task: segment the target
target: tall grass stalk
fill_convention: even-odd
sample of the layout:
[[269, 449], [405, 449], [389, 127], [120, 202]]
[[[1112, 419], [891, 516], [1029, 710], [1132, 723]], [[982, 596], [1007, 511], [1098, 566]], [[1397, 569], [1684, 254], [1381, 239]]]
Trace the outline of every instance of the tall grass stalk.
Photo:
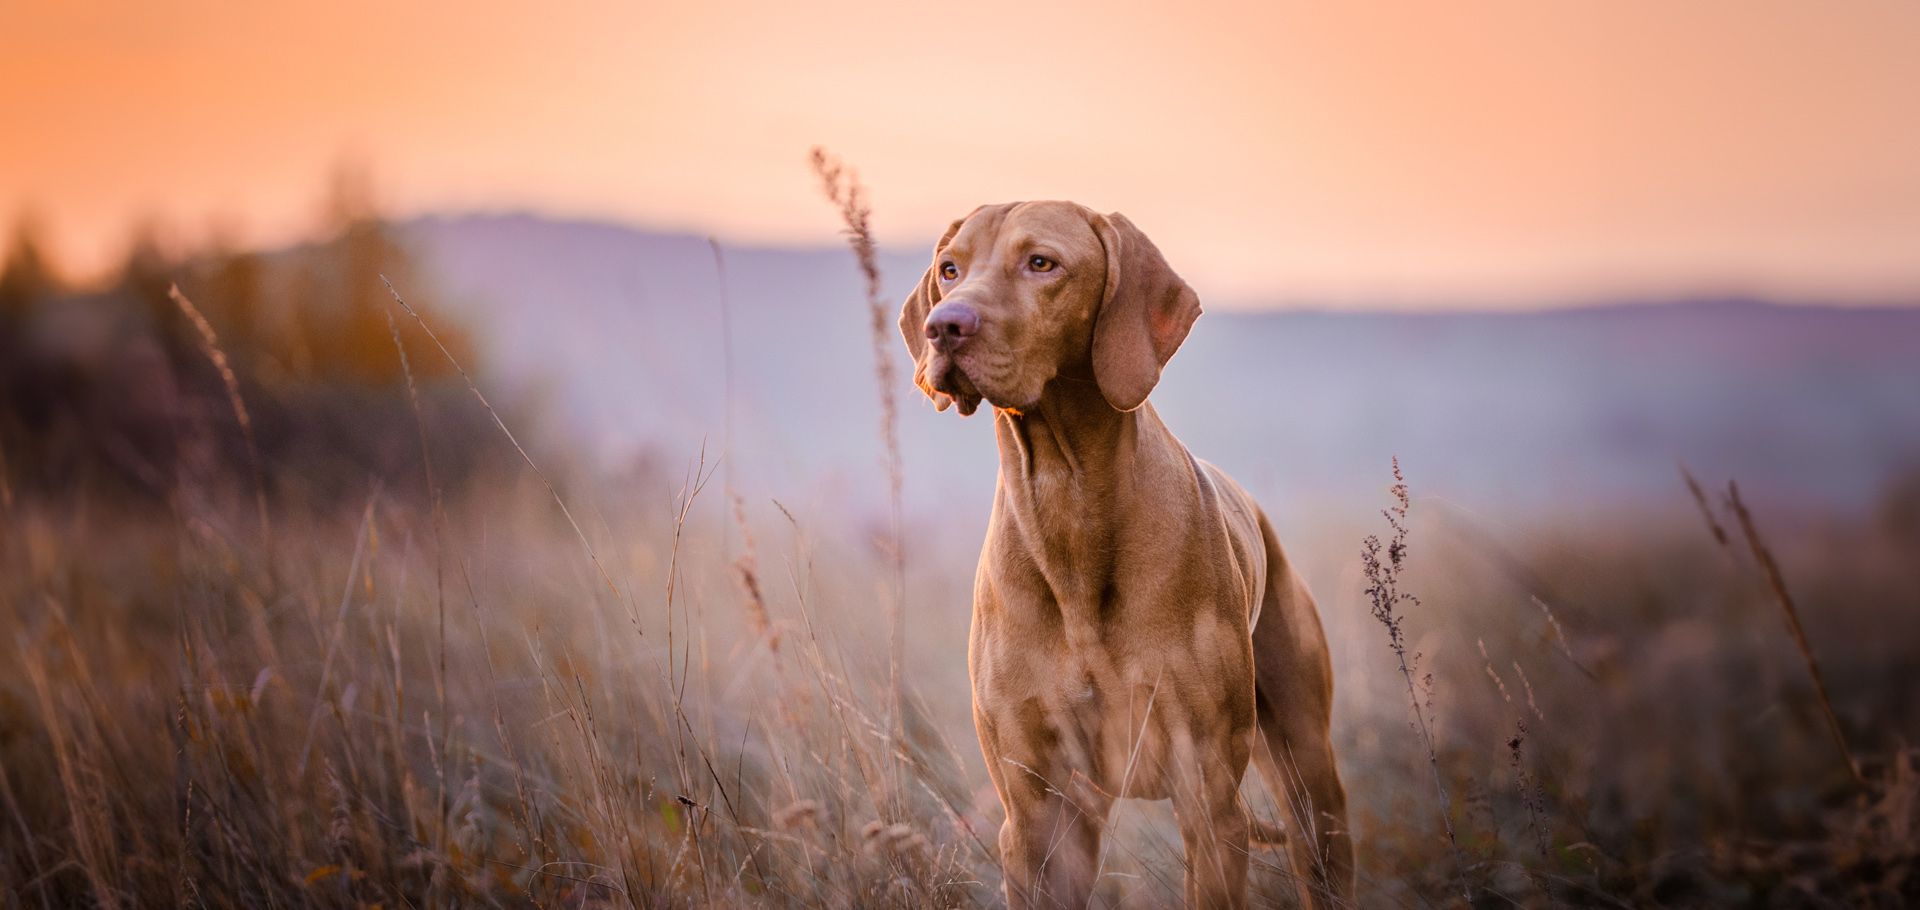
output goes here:
[[[1430, 720], [1432, 674], [1416, 681], [1419, 653], [1410, 654], [1403, 627], [1405, 607], [1420, 607], [1419, 597], [1399, 589], [1400, 574], [1407, 554], [1407, 515], [1411, 500], [1397, 456], [1392, 461], [1393, 484], [1390, 491], [1396, 503], [1382, 511], [1392, 534], [1384, 545], [1377, 535], [1369, 535], [1363, 540], [1362, 558], [1372, 616], [1387, 630], [1389, 645], [1397, 660], [1414, 717], [1414, 726], [1431, 769], [1441, 819], [1466, 901], [1472, 902], [1472, 890], [1465, 877], [1465, 865], [1451, 818], [1452, 805], [1442, 772]], [[1429, 695], [1425, 701], [1420, 697], [1423, 690]]]
[[[409, 406], [415, 421], [421, 453], [423, 473], [429, 497], [430, 520], [434, 537], [434, 572], [437, 636], [437, 663], [435, 685], [440, 715], [440, 750], [444, 751], [450, 739], [451, 710], [448, 700], [445, 577], [445, 533], [446, 519], [442, 488], [438, 481], [417, 386], [399, 329], [390, 309], [383, 311], [407, 390]], [[439, 818], [444, 821], [449, 807], [445, 776], [441, 773], [437, 782]]]
[[1855, 782], [1864, 786], [1866, 782], [1859, 763], [1849, 745], [1832, 704], [1825, 681], [1816, 657], [1809, 643], [1795, 602], [1788, 590], [1783, 575], [1773, 554], [1762, 538], [1748, 508], [1741, 498], [1737, 483], [1729, 481], [1727, 502], [1738, 522], [1751, 552], [1784, 615], [1792, 638], [1803, 659], [1819, 700], [1828, 729]]
[[470, 374], [421, 317], [405, 300], [386, 276], [380, 275], [381, 280], [395, 301], [418, 325], [460, 375], [471, 392], [523, 460], [540, 480], [571, 527], [602, 580], [617, 601], [622, 600], [622, 593], [604, 567], [583, 530], [549, 478], [533, 460], [477, 386]]
[[[1476, 642], [1484, 663], [1484, 671], [1494, 684], [1503, 701], [1513, 713], [1514, 732], [1505, 742], [1517, 795], [1527, 812], [1528, 831], [1543, 862], [1551, 862], [1549, 827], [1545, 819], [1545, 803], [1538, 784], [1528, 772], [1524, 749], [1529, 730], [1526, 720], [1500, 673], [1495, 668], [1483, 638]], [[1544, 716], [1536, 703], [1532, 687], [1519, 662], [1510, 662], [1525, 692], [1528, 707], [1543, 724]], [[1537, 870], [1528, 869], [1529, 878], [1557, 903], [1551, 882]]]
[[871, 210], [857, 175], [818, 146], [812, 150], [810, 160], [827, 199], [837, 207], [847, 234], [848, 242], [864, 280], [880, 408], [880, 430], [884, 448], [891, 509], [890, 557], [893, 574], [893, 597], [888, 605], [889, 643], [890, 729], [895, 737], [904, 737], [904, 689], [906, 571], [903, 532], [903, 470], [897, 426], [896, 379], [887, 307], [882, 299], [883, 287], [877, 260], [877, 248], [871, 229]]
[[[1748, 508], [1740, 496], [1737, 482], [1730, 481], [1724, 498], [1727, 509], [1732, 513], [1767, 586], [1782, 610], [1791, 637], [1803, 660], [1815, 689], [1828, 730], [1856, 783], [1864, 786], [1866, 782], [1862, 769], [1847, 741], [1832, 704], [1820, 667], [1808, 640], [1795, 602], [1788, 590], [1781, 570], [1770, 548], [1766, 545]], [[1737, 566], [1737, 560], [1731, 536], [1716, 516], [1704, 488], [1683, 463], [1679, 468], [1683, 480], [1713, 539]]]
[[[726, 267], [722, 246], [716, 238], [709, 235], [707, 239], [713, 260], [722, 333], [723, 429], [721, 460], [723, 471], [723, 493], [726, 500], [737, 504], [738, 496], [734, 481], [735, 371], [730, 296], [728, 292]], [[730, 537], [723, 523], [723, 550], [730, 542]]]
[[[237, 377], [219, 343], [217, 334], [211, 324], [175, 283], [168, 288], [169, 297], [197, 331], [204, 352], [220, 377], [228, 397], [230, 407], [241, 430], [254, 486], [256, 513], [263, 535], [270, 543], [272, 534], [266, 495], [265, 476], [250, 414], [241, 393]], [[4, 485], [4, 479], [0, 477], [0, 485]], [[264, 551], [271, 552], [270, 546]]]

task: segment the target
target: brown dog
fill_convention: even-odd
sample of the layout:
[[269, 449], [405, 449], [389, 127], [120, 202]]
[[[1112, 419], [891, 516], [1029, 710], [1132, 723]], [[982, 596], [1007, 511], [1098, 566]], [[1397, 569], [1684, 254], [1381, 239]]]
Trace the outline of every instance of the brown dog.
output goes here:
[[1189, 454], [1145, 400], [1201, 310], [1196, 296], [1129, 220], [1061, 201], [987, 205], [951, 225], [935, 248], [932, 265], [903, 307], [899, 325], [916, 362], [915, 383], [939, 406], [971, 414], [983, 400], [993, 404], [1001, 464], [994, 508], [977, 571], [969, 655], [977, 733], [1007, 818], [999, 837], [1009, 905], [1084, 907], [1101, 873], [1101, 833], [1114, 798], [1173, 799], [1186, 852], [1186, 899], [1192, 906], [1242, 906], [1252, 825], [1237, 792], [1250, 757], [1256, 759], [1294, 829], [1287, 842], [1303, 900], [1314, 907], [1348, 903], [1352, 893], [1352, 853], [1330, 735], [1331, 667], [1314, 601], [1291, 568], [1259, 506], [1223, 472]]

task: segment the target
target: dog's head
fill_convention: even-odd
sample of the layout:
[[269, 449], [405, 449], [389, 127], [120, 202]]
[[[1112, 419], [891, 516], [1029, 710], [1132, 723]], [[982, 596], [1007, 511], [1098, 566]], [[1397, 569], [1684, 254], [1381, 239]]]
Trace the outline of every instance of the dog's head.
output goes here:
[[1023, 410], [1037, 406], [1048, 383], [1057, 376], [1093, 379], [1110, 406], [1125, 411], [1140, 407], [1157, 382], [1162, 368], [1182, 342], [1201, 310], [1197, 297], [1140, 230], [1120, 214], [1101, 215], [1075, 203], [1048, 201], [983, 206], [950, 226], [936, 245], [930, 267], [902, 308], [899, 327], [915, 362], [914, 382], [942, 410], [956, 402], [962, 414], [974, 413], [982, 399], [1002, 409]]

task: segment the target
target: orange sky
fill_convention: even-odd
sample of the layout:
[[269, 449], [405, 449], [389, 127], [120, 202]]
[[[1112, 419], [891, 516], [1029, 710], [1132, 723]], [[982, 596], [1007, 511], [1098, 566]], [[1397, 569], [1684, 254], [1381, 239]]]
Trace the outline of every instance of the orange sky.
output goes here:
[[1130, 214], [1211, 302], [1275, 299], [1404, 305], [1455, 300], [1504, 305], [1572, 295], [1743, 290], [1840, 298], [1920, 297], [1920, 4], [1909, 0], [1588, 0], [1344, 3], [943, 2], [702, 3], [508, 6], [479, 3], [118, 3], [78, 0], [0, 10], [0, 219], [31, 207], [49, 226], [57, 253], [80, 272], [112, 260], [135, 216], [157, 217], [193, 241], [220, 224], [252, 241], [282, 242], [312, 227], [325, 174], [345, 155], [371, 162], [388, 207], [397, 213], [515, 207], [707, 231], [738, 240], [813, 242], [836, 227], [804, 164], [809, 146], [823, 143], [857, 166], [870, 185], [883, 242], [920, 244], [979, 201], [1062, 196]]

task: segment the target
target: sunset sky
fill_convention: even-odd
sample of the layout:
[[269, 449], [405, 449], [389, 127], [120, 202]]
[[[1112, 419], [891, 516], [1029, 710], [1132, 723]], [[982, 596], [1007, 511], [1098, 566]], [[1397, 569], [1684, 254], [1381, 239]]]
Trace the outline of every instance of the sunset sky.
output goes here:
[[1061, 196], [1130, 215], [1210, 301], [1404, 305], [1465, 302], [1501, 306], [1607, 295], [1748, 292], [1842, 300], [1920, 300], [1920, 4], [1909, 0], [1760, 0], [1321, 3], [894, 2], [604, 4], [103, 2], [8, 4], [0, 16], [0, 220], [34, 211], [71, 274], [95, 273], [120, 254], [134, 219], [155, 219], [192, 245], [221, 230], [247, 242], [284, 243], [314, 229], [326, 174], [342, 159], [366, 162], [392, 214], [521, 208], [782, 244], [830, 241], [836, 225], [804, 163], [815, 143], [841, 154], [869, 183], [882, 242], [921, 245], [978, 202]]

